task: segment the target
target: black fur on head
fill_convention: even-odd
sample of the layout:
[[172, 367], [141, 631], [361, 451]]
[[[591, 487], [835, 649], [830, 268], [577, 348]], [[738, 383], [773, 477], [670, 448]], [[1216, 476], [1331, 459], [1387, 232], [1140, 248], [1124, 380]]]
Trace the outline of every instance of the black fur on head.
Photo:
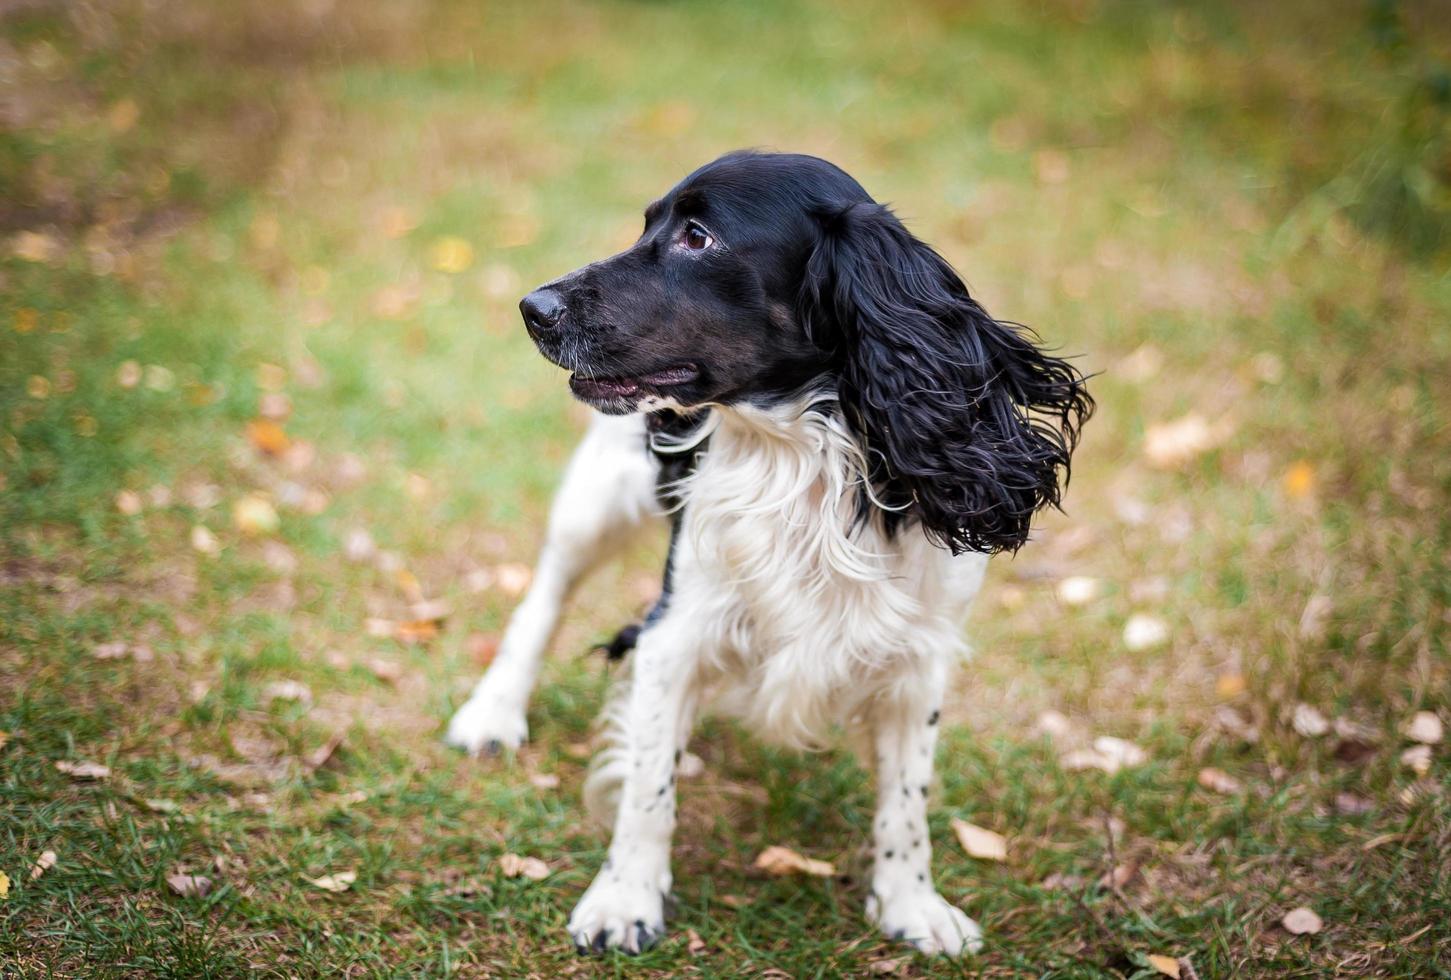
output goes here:
[[888, 208], [872, 202], [859, 202], [820, 213], [820, 236], [806, 266], [797, 315], [810, 337], [839, 359], [838, 395], [847, 419], [864, 446], [876, 501], [883, 505], [888, 528], [915, 517], [931, 539], [953, 551], [1014, 551], [1026, 542], [1034, 512], [1047, 505], [1058, 506], [1080, 428], [1094, 409], [1081, 373], [1067, 361], [1047, 355], [1019, 327], [995, 320], [972, 298], [956, 273], [934, 250], [911, 235]]
[[1080, 373], [1066, 361], [1046, 355], [1022, 329], [994, 320], [978, 305], [949, 265], [839, 167], [804, 154], [732, 153], [696, 170], [646, 209], [643, 233], [630, 248], [534, 289], [520, 305], [528, 328], [544, 356], [573, 372], [570, 384], [576, 395], [603, 412], [622, 413], [748, 404], [763, 407], [800, 401], [804, 392], [833, 390], [869, 464], [872, 490], [862, 496], [864, 518], [879, 504], [889, 532], [918, 523], [932, 540], [956, 552], [1015, 550], [1025, 542], [1034, 511], [1058, 503], [1079, 429], [1093, 408]]

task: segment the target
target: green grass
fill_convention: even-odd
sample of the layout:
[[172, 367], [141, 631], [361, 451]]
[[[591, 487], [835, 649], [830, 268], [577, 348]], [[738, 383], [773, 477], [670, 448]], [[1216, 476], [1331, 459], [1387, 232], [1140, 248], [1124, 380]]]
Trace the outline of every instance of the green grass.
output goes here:
[[[1400, 726], [1418, 709], [1451, 719], [1451, 220], [1451, 35], [1435, 4], [1165, 4], [1119, 0], [855, 5], [541, 0], [532, 4], [28, 4], [0, 15], [7, 125], [0, 140], [0, 651], [0, 872], [0, 974], [26, 976], [856, 975], [901, 956], [900, 975], [1152, 976], [1148, 953], [1188, 956], [1199, 976], [1451, 975], [1451, 767], [1443, 744], [1423, 777], [1402, 764]], [[555, 481], [584, 419], [518, 326], [514, 305], [525, 288], [630, 241], [644, 204], [697, 163], [744, 144], [817, 152], [843, 165], [956, 264], [995, 313], [1030, 323], [1101, 376], [1067, 506], [1016, 559], [999, 558], [969, 630], [978, 654], [949, 702], [933, 831], [940, 887], [985, 925], [988, 948], [961, 965], [913, 958], [876, 937], [861, 915], [871, 783], [845, 750], [807, 758], [762, 747], [728, 723], [709, 722], [693, 740], [707, 773], [683, 784], [672, 938], [640, 959], [577, 960], [562, 931], [606, 844], [578, 805], [590, 724], [609, 679], [588, 648], [645, 603], [660, 541], [601, 573], [567, 618], [530, 717], [534, 740], [511, 765], [476, 763], [441, 747], [442, 725], [479, 670], [471, 648], [500, 630], [513, 599], [467, 588], [468, 571], [532, 559]], [[389, 562], [344, 560], [355, 527], [455, 611], [436, 640], [413, 647], [368, 635], [367, 618], [406, 618], [406, 590]], [[1133, 738], [1150, 761], [1115, 774], [1067, 770], [1036, 720], [1051, 708], [1088, 734]], [[1148, 465], [1148, 428], [1193, 412], [1225, 424], [1223, 443], [1174, 469]], [[297, 453], [264, 458], [245, 434], [279, 368]], [[838, 862], [839, 880], [764, 880], [749, 866], [768, 843]], [[1300, 701], [1364, 728], [1367, 748], [1296, 734], [1289, 713]], [[1008, 863], [974, 862], [952, 840], [953, 816], [1009, 835]], [[235, 527], [233, 503], [255, 492], [277, 505], [279, 529], [251, 538]], [[1128, 616], [1147, 611], [1171, 626], [1167, 645], [1131, 652], [1121, 637]], [[506, 851], [546, 858], [547, 880], [502, 879], [492, 863]], [[1104, 592], [1085, 606], [1062, 605], [1054, 588], [1068, 574], [1100, 578]], [[1302, 903], [1324, 917], [1323, 933], [1292, 938], [1277, 920]], [[164, 879], [180, 869], [215, 879], [205, 899], [173, 896]], [[467, 268], [440, 272], [433, 250], [448, 235], [470, 243]], [[81, 783], [54, 768], [62, 760], [109, 764], [110, 779]], [[148, 646], [152, 659], [98, 660], [92, 651], [109, 640]], [[303, 878], [355, 869], [352, 889], [329, 895]], [[1244, 785], [1224, 796], [1195, 783], [1212, 765]], [[305, 682], [313, 704], [268, 699], [269, 684]], [[1215, 722], [1225, 706], [1259, 730], [1249, 743]], [[1139, 869], [1119, 890], [1092, 884], [1112, 865]], [[188, 543], [198, 525], [219, 540], [214, 558]], [[1337, 793], [1368, 799], [1369, 813], [1341, 814]], [[367, 667], [378, 656], [402, 668], [392, 683]], [[37, 880], [28, 869], [48, 849], [58, 862]], [[335, 753], [316, 769], [305, 760], [340, 735]], [[140, 495], [140, 514], [117, 510], [122, 491]]]

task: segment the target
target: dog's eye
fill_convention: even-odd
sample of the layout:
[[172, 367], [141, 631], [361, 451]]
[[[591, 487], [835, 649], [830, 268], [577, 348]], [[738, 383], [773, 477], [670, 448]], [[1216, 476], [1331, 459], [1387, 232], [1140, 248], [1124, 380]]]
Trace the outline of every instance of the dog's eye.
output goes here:
[[711, 235], [702, 227], [696, 223], [692, 222], [687, 225], [681, 240], [685, 248], [694, 251], [701, 251], [711, 246], [714, 241]]

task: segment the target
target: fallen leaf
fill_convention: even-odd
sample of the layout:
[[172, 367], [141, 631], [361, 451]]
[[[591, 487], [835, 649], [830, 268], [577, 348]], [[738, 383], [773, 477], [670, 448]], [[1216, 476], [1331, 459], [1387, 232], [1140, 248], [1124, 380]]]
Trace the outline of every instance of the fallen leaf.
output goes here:
[[416, 601], [410, 607], [410, 612], [415, 619], [438, 622], [444, 620], [450, 615], [451, 607], [447, 601], [442, 599]]
[[487, 896], [492, 894], [493, 889], [477, 877], [473, 877], [460, 881], [445, 890], [444, 895], [449, 897], [464, 898], [470, 898], [478, 896]]
[[122, 490], [116, 494], [115, 502], [116, 510], [124, 516], [134, 516], [140, 513], [143, 508], [143, 500], [139, 494], [130, 490]]
[[182, 809], [181, 805], [175, 801], [163, 799], [146, 799], [142, 801], [148, 811], [156, 813], [172, 815], [181, 813]]
[[373, 538], [367, 530], [360, 528], [354, 528], [349, 531], [344, 541], [344, 554], [347, 560], [356, 563], [364, 563], [371, 559], [376, 553], [377, 549]]
[[1149, 614], [1137, 613], [1130, 616], [1123, 629], [1123, 642], [1130, 651], [1139, 652], [1159, 646], [1167, 642], [1170, 636], [1169, 626], [1163, 619]]
[[1048, 890], [1077, 890], [1082, 888], [1087, 881], [1081, 876], [1062, 872], [1053, 872], [1042, 880], [1041, 887]]
[[492, 571], [487, 569], [475, 569], [467, 573], [465, 577], [465, 586], [470, 592], [479, 593], [490, 589], [494, 582], [494, 575]]
[[473, 246], [466, 240], [456, 236], [444, 236], [435, 241], [430, 250], [430, 263], [436, 270], [451, 274], [463, 272], [472, 264], [474, 257]]
[[1112, 762], [1116, 768], [1139, 766], [1147, 762], [1149, 758], [1147, 752], [1134, 743], [1124, 739], [1111, 736], [1101, 736], [1093, 740], [1093, 749]]
[[92, 656], [98, 660], [111, 660], [124, 658], [129, 650], [128, 644], [121, 641], [110, 641], [98, 644], [92, 649]]
[[112, 771], [106, 766], [101, 764], [89, 762], [74, 762], [63, 760], [54, 763], [57, 770], [79, 780], [102, 780], [110, 777]]
[[1070, 719], [1061, 712], [1054, 709], [1048, 709], [1039, 714], [1035, 726], [1036, 731], [1055, 739], [1067, 737], [1073, 732], [1073, 725]]
[[786, 847], [774, 845], [762, 850], [753, 863], [753, 867], [773, 875], [782, 876], [794, 874], [803, 874], [822, 877], [833, 877], [837, 871], [831, 862], [808, 858]]
[[302, 760], [304, 767], [309, 773], [314, 772], [327, 764], [344, 741], [344, 733], [337, 732], [332, 735], [320, 746], [312, 751]]
[[1212, 719], [1216, 726], [1229, 733], [1247, 742], [1253, 743], [1259, 740], [1259, 729], [1233, 708], [1228, 706], [1220, 706], [1213, 712]]
[[1402, 730], [1404, 735], [1410, 740], [1427, 745], [1439, 744], [1444, 738], [1444, 727], [1440, 718], [1436, 713], [1429, 711], [1419, 711], [1408, 721]]
[[958, 818], [953, 818], [951, 825], [963, 850], [971, 857], [1001, 862], [1007, 860], [1007, 839], [1001, 835]]
[[437, 624], [434, 620], [415, 620], [396, 623], [393, 635], [399, 642], [419, 644], [426, 643], [436, 638], [439, 632]]
[[216, 556], [220, 551], [220, 542], [209, 529], [202, 525], [194, 525], [190, 533], [190, 544], [195, 551], [208, 556]]
[[1116, 863], [1113, 868], [1103, 873], [1097, 881], [1098, 887], [1116, 890], [1121, 889], [1127, 885], [1137, 876], [1139, 868], [1137, 864], [1132, 862]]
[[1247, 688], [1247, 681], [1243, 674], [1236, 673], [1224, 673], [1217, 676], [1215, 688], [1217, 696], [1224, 699], [1232, 698], [1244, 693]]
[[1232, 430], [1230, 424], [1224, 420], [1212, 425], [1199, 415], [1192, 413], [1173, 421], [1149, 425], [1145, 432], [1144, 453], [1151, 465], [1165, 470], [1180, 467], [1219, 445], [1228, 438]]
[[876, 975], [895, 975], [899, 973], [907, 961], [903, 958], [873, 960], [868, 966], [869, 973]]
[[498, 566], [494, 569], [494, 582], [500, 590], [510, 597], [520, 597], [527, 589], [532, 579], [532, 571], [529, 566], [517, 563], [506, 563]]
[[1322, 736], [1330, 730], [1330, 725], [1328, 721], [1320, 711], [1309, 704], [1299, 703], [1293, 709], [1291, 723], [1294, 730], [1303, 737], [1314, 738]]
[[548, 876], [550, 871], [547, 865], [543, 860], [533, 857], [525, 857], [511, 853], [507, 853], [500, 856], [496, 862], [501, 873], [507, 878], [523, 877], [536, 881], [541, 880]]
[[278, 529], [280, 521], [277, 512], [270, 501], [258, 494], [248, 494], [234, 502], [232, 513], [234, 525], [244, 534], [251, 536], [257, 536], [274, 532]]
[[289, 575], [296, 571], [298, 564], [298, 560], [295, 554], [285, 545], [278, 541], [268, 540], [263, 545], [262, 551], [264, 563], [274, 572], [280, 575]]
[[286, 421], [292, 412], [292, 402], [287, 394], [280, 392], [265, 392], [259, 397], [258, 406], [258, 415], [265, 419], [280, 423]]
[[366, 663], [367, 669], [379, 680], [389, 684], [395, 684], [403, 677], [404, 671], [402, 666], [391, 661], [380, 658], [370, 658]]
[[706, 949], [707, 945], [700, 935], [694, 929], [688, 929], [686, 934], [687, 938], [687, 952], [693, 955], [698, 954]]
[[703, 775], [705, 771], [705, 761], [699, 756], [690, 752], [683, 753], [677, 766], [677, 776], [681, 779], [693, 779]]
[[303, 876], [304, 880], [318, 888], [329, 892], [338, 893], [347, 891], [357, 879], [356, 871], [348, 870], [313, 878]]
[[1203, 768], [1198, 772], [1197, 781], [1200, 786], [1211, 791], [1225, 795], [1233, 795], [1241, 792], [1242, 786], [1240, 782], [1220, 769], [1214, 768]]
[[272, 681], [263, 688], [263, 701], [282, 700], [300, 703], [309, 706], [313, 700], [312, 692], [304, 683], [291, 679]]
[[531, 784], [535, 787], [542, 790], [550, 790], [557, 789], [560, 785], [560, 779], [558, 775], [551, 773], [533, 773], [528, 777]]
[[45, 850], [39, 856], [34, 863], [29, 874], [30, 880], [36, 880], [56, 864], [58, 858], [56, 852], [52, 850]]
[[[424, 598], [421, 583], [415, 574], [405, 568], [398, 568], [393, 574], [394, 581], [410, 603], [421, 603]], [[417, 617], [421, 618], [431, 618], [429, 617]]]
[[733, 894], [725, 894], [719, 896], [719, 901], [728, 907], [734, 909], [738, 909], [746, 907], [751, 904], [751, 900], [744, 896]]
[[1161, 975], [1177, 979], [1181, 977], [1181, 965], [1177, 958], [1161, 954], [1150, 954], [1146, 957], [1150, 966]]
[[478, 667], [488, 667], [497, 655], [500, 644], [499, 638], [494, 634], [474, 633], [467, 638], [466, 646], [469, 654]]
[[258, 451], [270, 456], [279, 456], [287, 450], [290, 444], [290, 440], [282, 426], [272, 419], [266, 418], [257, 418], [246, 423], [245, 432], [248, 440]]
[[1307, 461], [1301, 460], [1291, 465], [1285, 472], [1282, 478], [1282, 485], [1287, 496], [1296, 499], [1304, 499], [1313, 495], [1316, 484], [1316, 474], [1313, 465]]
[[1056, 591], [1059, 600], [1069, 606], [1082, 606], [1098, 598], [1102, 591], [1102, 587], [1099, 579], [1083, 576], [1072, 576], [1062, 580], [1058, 585]]
[[11, 254], [27, 262], [40, 263], [48, 262], [57, 257], [62, 250], [59, 241], [47, 233], [29, 230], [23, 230], [13, 236], [10, 243]]
[[1432, 746], [1421, 744], [1405, 750], [1400, 756], [1401, 763], [1409, 768], [1419, 776], [1424, 776], [1429, 772], [1432, 761]]
[[1338, 792], [1334, 798], [1334, 807], [1337, 812], [1346, 816], [1358, 816], [1371, 812], [1374, 808], [1374, 804], [1369, 800], [1356, 794], [1348, 792]]
[[1320, 916], [1308, 907], [1302, 906], [1291, 910], [1282, 917], [1281, 924], [1287, 931], [1294, 935], [1315, 934], [1320, 932], [1323, 928], [1323, 921]]
[[1298, 627], [1299, 636], [1304, 639], [1319, 639], [1324, 636], [1328, 619], [1333, 609], [1333, 603], [1329, 596], [1316, 593], [1308, 599], [1302, 613]]
[[181, 897], [204, 897], [212, 890], [212, 880], [204, 876], [178, 873], [168, 876], [166, 880], [172, 892]]
[[10, 737], [10, 733], [0, 729], [0, 749], [3, 749], [8, 743]]
[[8, 898], [10, 887], [10, 880], [7, 874], [0, 872], [0, 900]]

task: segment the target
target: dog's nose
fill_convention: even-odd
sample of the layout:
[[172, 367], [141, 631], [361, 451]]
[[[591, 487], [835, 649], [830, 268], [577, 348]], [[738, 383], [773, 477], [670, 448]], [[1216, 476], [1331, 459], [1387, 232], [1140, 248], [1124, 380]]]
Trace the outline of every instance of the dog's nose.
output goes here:
[[565, 305], [560, 295], [548, 287], [534, 290], [521, 301], [520, 308], [527, 328], [532, 337], [550, 333], [558, 324], [565, 312]]

